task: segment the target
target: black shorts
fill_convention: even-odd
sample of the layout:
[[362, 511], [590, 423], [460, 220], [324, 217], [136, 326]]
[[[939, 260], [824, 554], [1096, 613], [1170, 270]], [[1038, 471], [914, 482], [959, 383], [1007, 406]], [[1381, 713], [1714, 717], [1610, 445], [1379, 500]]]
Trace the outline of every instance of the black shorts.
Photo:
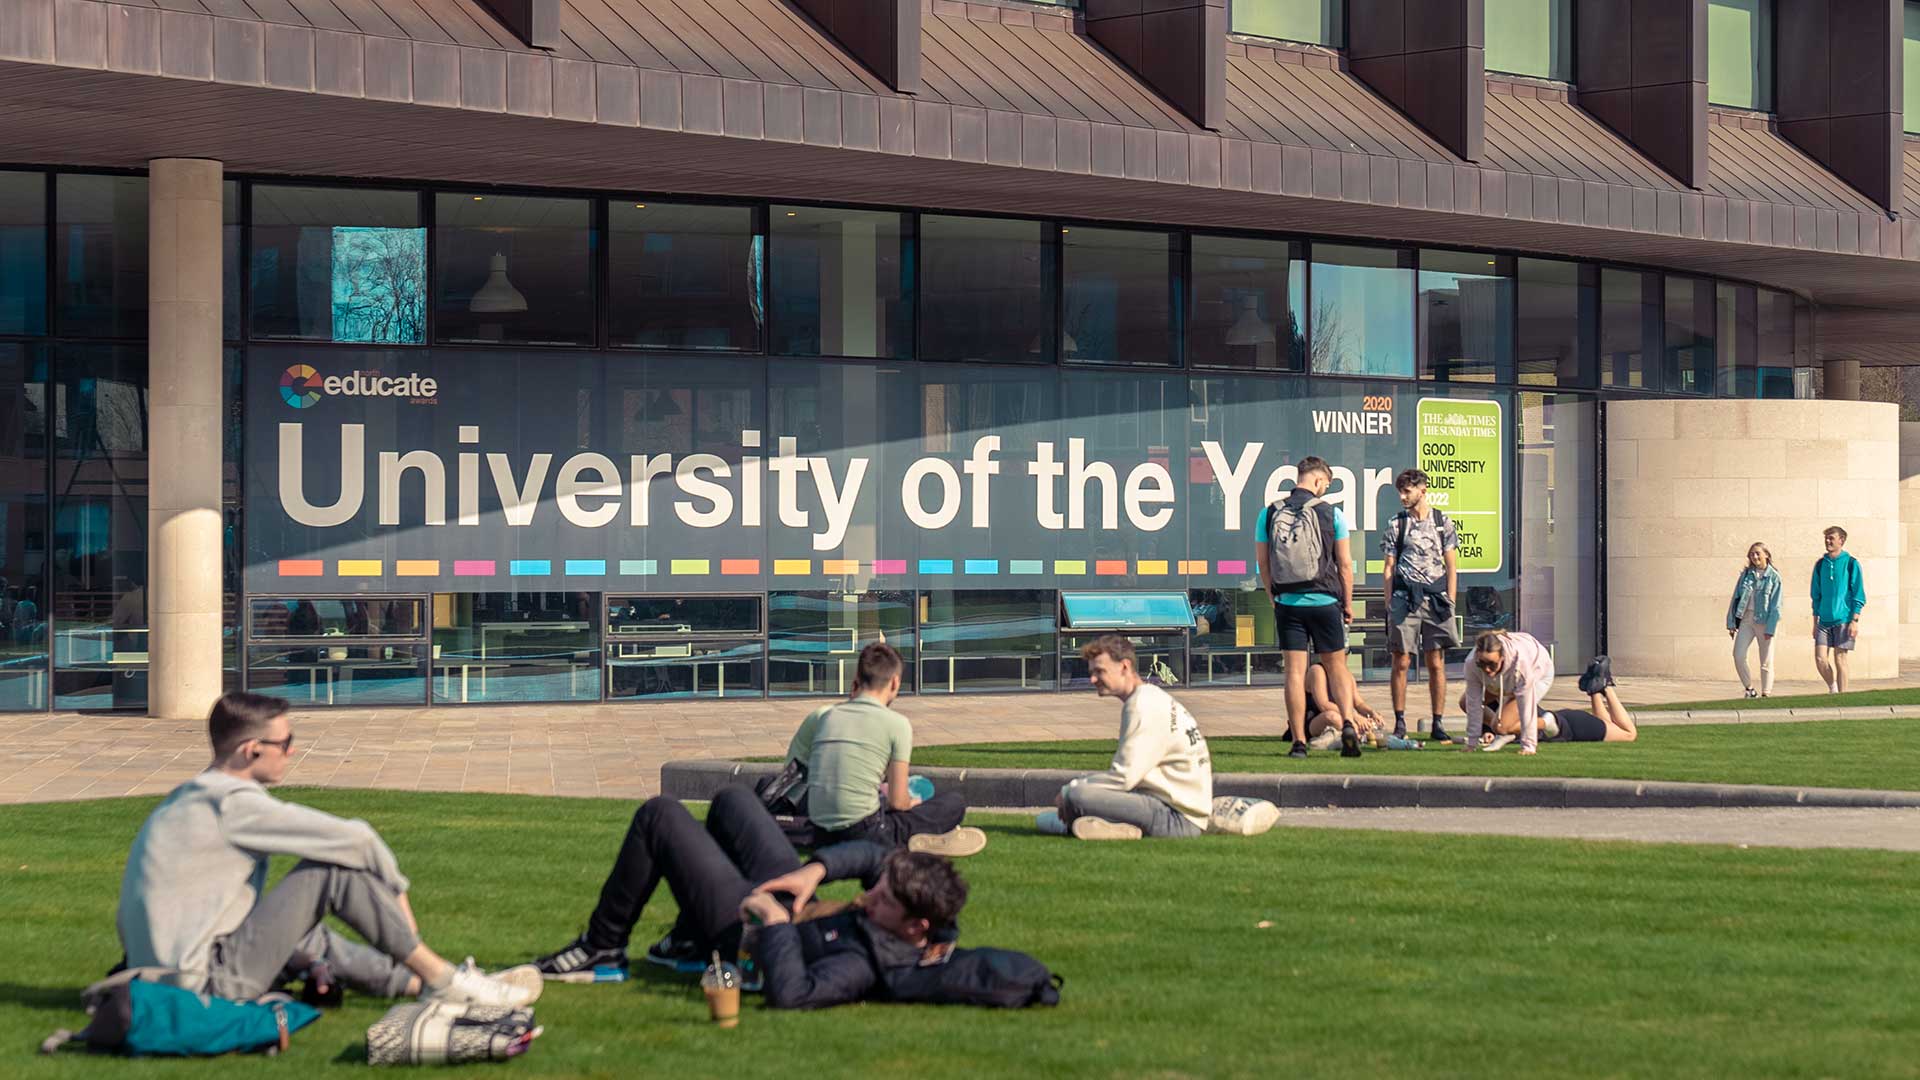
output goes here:
[[1558, 741], [1578, 742], [1587, 741], [1605, 741], [1608, 726], [1607, 722], [1589, 710], [1569, 709], [1553, 710], [1560, 726]]
[[1305, 651], [1317, 654], [1340, 652], [1346, 648], [1346, 626], [1338, 603], [1310, 606], [1298, 606], [1275, 603], [1275, 610], [1279, 644], [1284, 651]]

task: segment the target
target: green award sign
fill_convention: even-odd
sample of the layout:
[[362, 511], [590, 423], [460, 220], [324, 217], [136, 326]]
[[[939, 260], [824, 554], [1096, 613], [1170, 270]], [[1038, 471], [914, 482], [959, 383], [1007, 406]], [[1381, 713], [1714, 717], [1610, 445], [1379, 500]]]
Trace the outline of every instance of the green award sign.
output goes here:
[[1498, 401], [1424, 398], [1417, 403], [1416, 423], [1419, 468], [1429, 475], [1429, 501], [1455, 523], [1458, 534], [1458, 568], [1461, 573], [1492, 573], [1501, 570], [1505, 543], [1502, 406]]

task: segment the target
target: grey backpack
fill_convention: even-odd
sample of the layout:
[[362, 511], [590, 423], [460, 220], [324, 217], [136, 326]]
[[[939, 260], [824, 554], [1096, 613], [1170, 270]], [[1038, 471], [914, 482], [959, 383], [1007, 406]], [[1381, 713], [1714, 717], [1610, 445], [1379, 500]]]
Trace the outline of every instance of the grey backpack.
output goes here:
[[1269, 507], [1268, 537], [1272, 584], [1276, 592], [1282, 592], [1314, 582], [1320, 576], [1328, 541], [1323, 532], [1317, 508], [1325, 501], [1320, 496], [1297, 502], [1290, 497], [1276, 502]]

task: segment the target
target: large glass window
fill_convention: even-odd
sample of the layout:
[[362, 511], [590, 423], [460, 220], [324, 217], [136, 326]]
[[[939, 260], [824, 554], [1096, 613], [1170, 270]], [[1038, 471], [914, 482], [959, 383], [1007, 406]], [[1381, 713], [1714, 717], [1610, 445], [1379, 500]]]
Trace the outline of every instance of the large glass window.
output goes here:
[[1522, 393], [1519, 397], [1521, 587], [1519, 628], [1551, 646], [1560, 673], [1580, 672], [1597, 649], [1598, 603], [1596, 445], [1595, 403], [1581, 395]]
[[435, 200], [435, 339], [448, 343], [503, 343], [545, 345], [582, 345], [594, 342], [594, 292], [592, 206], [590, 200], [501, 195], [441, 194]]
[[437, 594], [433, 599], [432, 633], [433, 699], [436, 703], [575, 701], [600, 700], [601, 672], [596, 594], [581, 592], [508, 592], [472, 594]]
[[54, 393], [54, 511], [50, 563], [57, 709], [139, 708], [146, 706], [147, 631], [147, 367], [145, 350], [134, 346], [64, 346], [56, 351]]
[[919, 596], [921, 633], [920, 682], [921, 693], [954, 693], [995, 690], [1051, 690], [1056, 684], [1057, 602], [1052, 590], [923, 591]]
[[775, 205], [770, 211], [771, 279], [774, 305], [773, 351], [787, 355], [908, 358], [913, 349], [912, 216], [898, 213]]
[[0, 172], [0, 334], [23, 335], [46, 334], [46, 175], [41, 173]]
[[1414, 377], [1414, 263], [1412, 251], [1315, 243], [1310, 250], [1312, 262], [1312, 316], [1309, 328], [1312, 369], [1321, 373]]
[[1708, 0], [1708, 94], [1710, 103], [1744, 109], [1771, 110], [1773, 106], [1773, 0]]
[[1757, 395], [1764, 398], [1790, 398], [1794, 396], [1793, 379], [1797, 361], [1796, 350], [1795, 297], [1789, 293], [1760, 289], [1757, 296], [1758, 341]]
[[1660, 365], [1649, 358], [1658, 356], [1662, 334], [1662, 291], [1660, 274], [1604, 268], [1600, 273], [1601, 313], [1599, 356], [1601, 386], [1655, 391], [1662, 386]]
[[56, 323], [59, 333], [72, 336], [142, 338], [147, 334], [148, 282], [148, 197], [145, 177], [62, 174], [56, 178]]
[[45, 455], [47, 431], [44, 355], [40, 347], [0, 343], [0, 711], [48, 708], [48, 610], [45, 576], [47, 561], [47, 505]]
[[1193, 236], [1192, 247], [1193, 304], [1188, 330], [1189, 359], [1195, 365], [1274, 370], [1299, 370], [1304, 366], [1306, 347], [1304, 316], [1306, 275], [1298, 242], [1212, 236]]
[[418, 344], [425, 340], [427, 299], [426, 236], [420, 222], [419, 198], [415, 192], [352, 187], [293, 187], [259, 184], [252, 186], [250, 250], [251, 328], [254, 337], [359, 343]]
[[1165, 365], [1179, 363], [1178, 304], [1178, 235], [1168, 233], [1063, 226], [1061, 233], [1064, 276], [1062, 358], [1069, 361]]
[[1447, 381], [1512, 381], [1514, 320], [1514, 261], [1511, 257], [1428, 250], [1420, 252], [1418, 325], [1422, 354], [1420, 376]]
[[1273, 601], [1254, 583], [1228, 587], [1191, 589], [1189, 599], [1195, 622], [1191, 647], [1189, 682], [1196, 686], [1272, 686], [1284, 683], [1284, 658], [1278, 642]]
[[423, 601], [417, 597], [298, 597], [256, 597], [248, 603], [248, 690], [287, 699], [302, 707], [424, 704], [429, 673]]
[[932, 361], [1051, 361], [1053, 357], [1053, 247], [1047, 242], [1049, 227], [1045, 222], [933, 215], [921, 216], [921, 308], [920, 359]]
[[[1903, 63], [1903, 72], [1913, 72], [1920, 76], [1920, 2], [1909, 0], [1904, 4]], [[1903, 117], [1905, 131], [1910, 134], [1920, 133], [1920, 77], [1903, 79]]]
[[611, 344], [673, 350], [754, 352], [761, 348], [764, 320], [763, 257], [755, 210], [749, 207], [613, 201], [609, 205], [611, 273], [608, 327]]
[[1573, 0], [1485, 0], [1486, 47], [1485, 66], [1490, 71], [1565, 81], [1573, 79], [1572, 48]]
[[238, 181], [226, 180], [223, 184], [222, 215], [222, 341], [238, 341], [244, 336], [241, 279], [244, 259], [242, 245], [244, 240], [241, 213], [241, 186]]
[[249, 600], [249, 639], [261, 642], [339, 637], [416, 638], [423, 636], [422, 602], [415, 597], [274, 597]]
[[609, 698], [717, 698], [760, 695], [764, 687], [766, 667], [760, 597], [710, 596], [655, 597], [608, 596], [605, 643]]
[[1669, 392], [1703, 394], [1711, 391], [1716, 366], [1715, 287], [1713, 280], [1670, 275], [1665, 278], [1664, 301], [1664, 388]]
[[1338, 47], [1344, 44], [1342, 0], [1232, 0], [1230, 28], [1233, 32]]
[[1758, 396], [1758, 307], [1755, 287], [1721, 282], [1716, 287], [1717, 394], [1724, 397], [1752, 398]]
[[1519, 351], [1518, 382], [1539, 385], [1592, 386], [1594, 379], [1592, 361], [1598, 311], [1595, 283], [1596, 269], [1588, 265], [1561, 261], [1522, 258], [1517, 260], [1519, 277], [1518, 324]]
[[769, 598], [770, 653], [768, 663], [768, 683], [772, 695], [843, 695], [851, 691], [860, 653], [868, 645], [882, 641], [900, 652], [906, 664], [902, 676], [902, 691], [911, 692], [915, 684], [915, 622], [914, 593], [903, 591], [846, 592], [835, 591], [773, 592]]

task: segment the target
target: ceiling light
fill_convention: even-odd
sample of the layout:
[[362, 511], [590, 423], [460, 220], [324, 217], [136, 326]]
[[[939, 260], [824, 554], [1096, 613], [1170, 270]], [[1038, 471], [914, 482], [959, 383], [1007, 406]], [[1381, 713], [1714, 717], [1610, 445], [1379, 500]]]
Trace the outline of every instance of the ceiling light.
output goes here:
[[473, 296], [468, 309], [475, 313], [502, 313], [525, 312], [528, 307], [526, 298], [509, 280], [506, 272], [507, 260], [504, 254], [497, 252], [490, 258], [490, 268], [487, 280]]

